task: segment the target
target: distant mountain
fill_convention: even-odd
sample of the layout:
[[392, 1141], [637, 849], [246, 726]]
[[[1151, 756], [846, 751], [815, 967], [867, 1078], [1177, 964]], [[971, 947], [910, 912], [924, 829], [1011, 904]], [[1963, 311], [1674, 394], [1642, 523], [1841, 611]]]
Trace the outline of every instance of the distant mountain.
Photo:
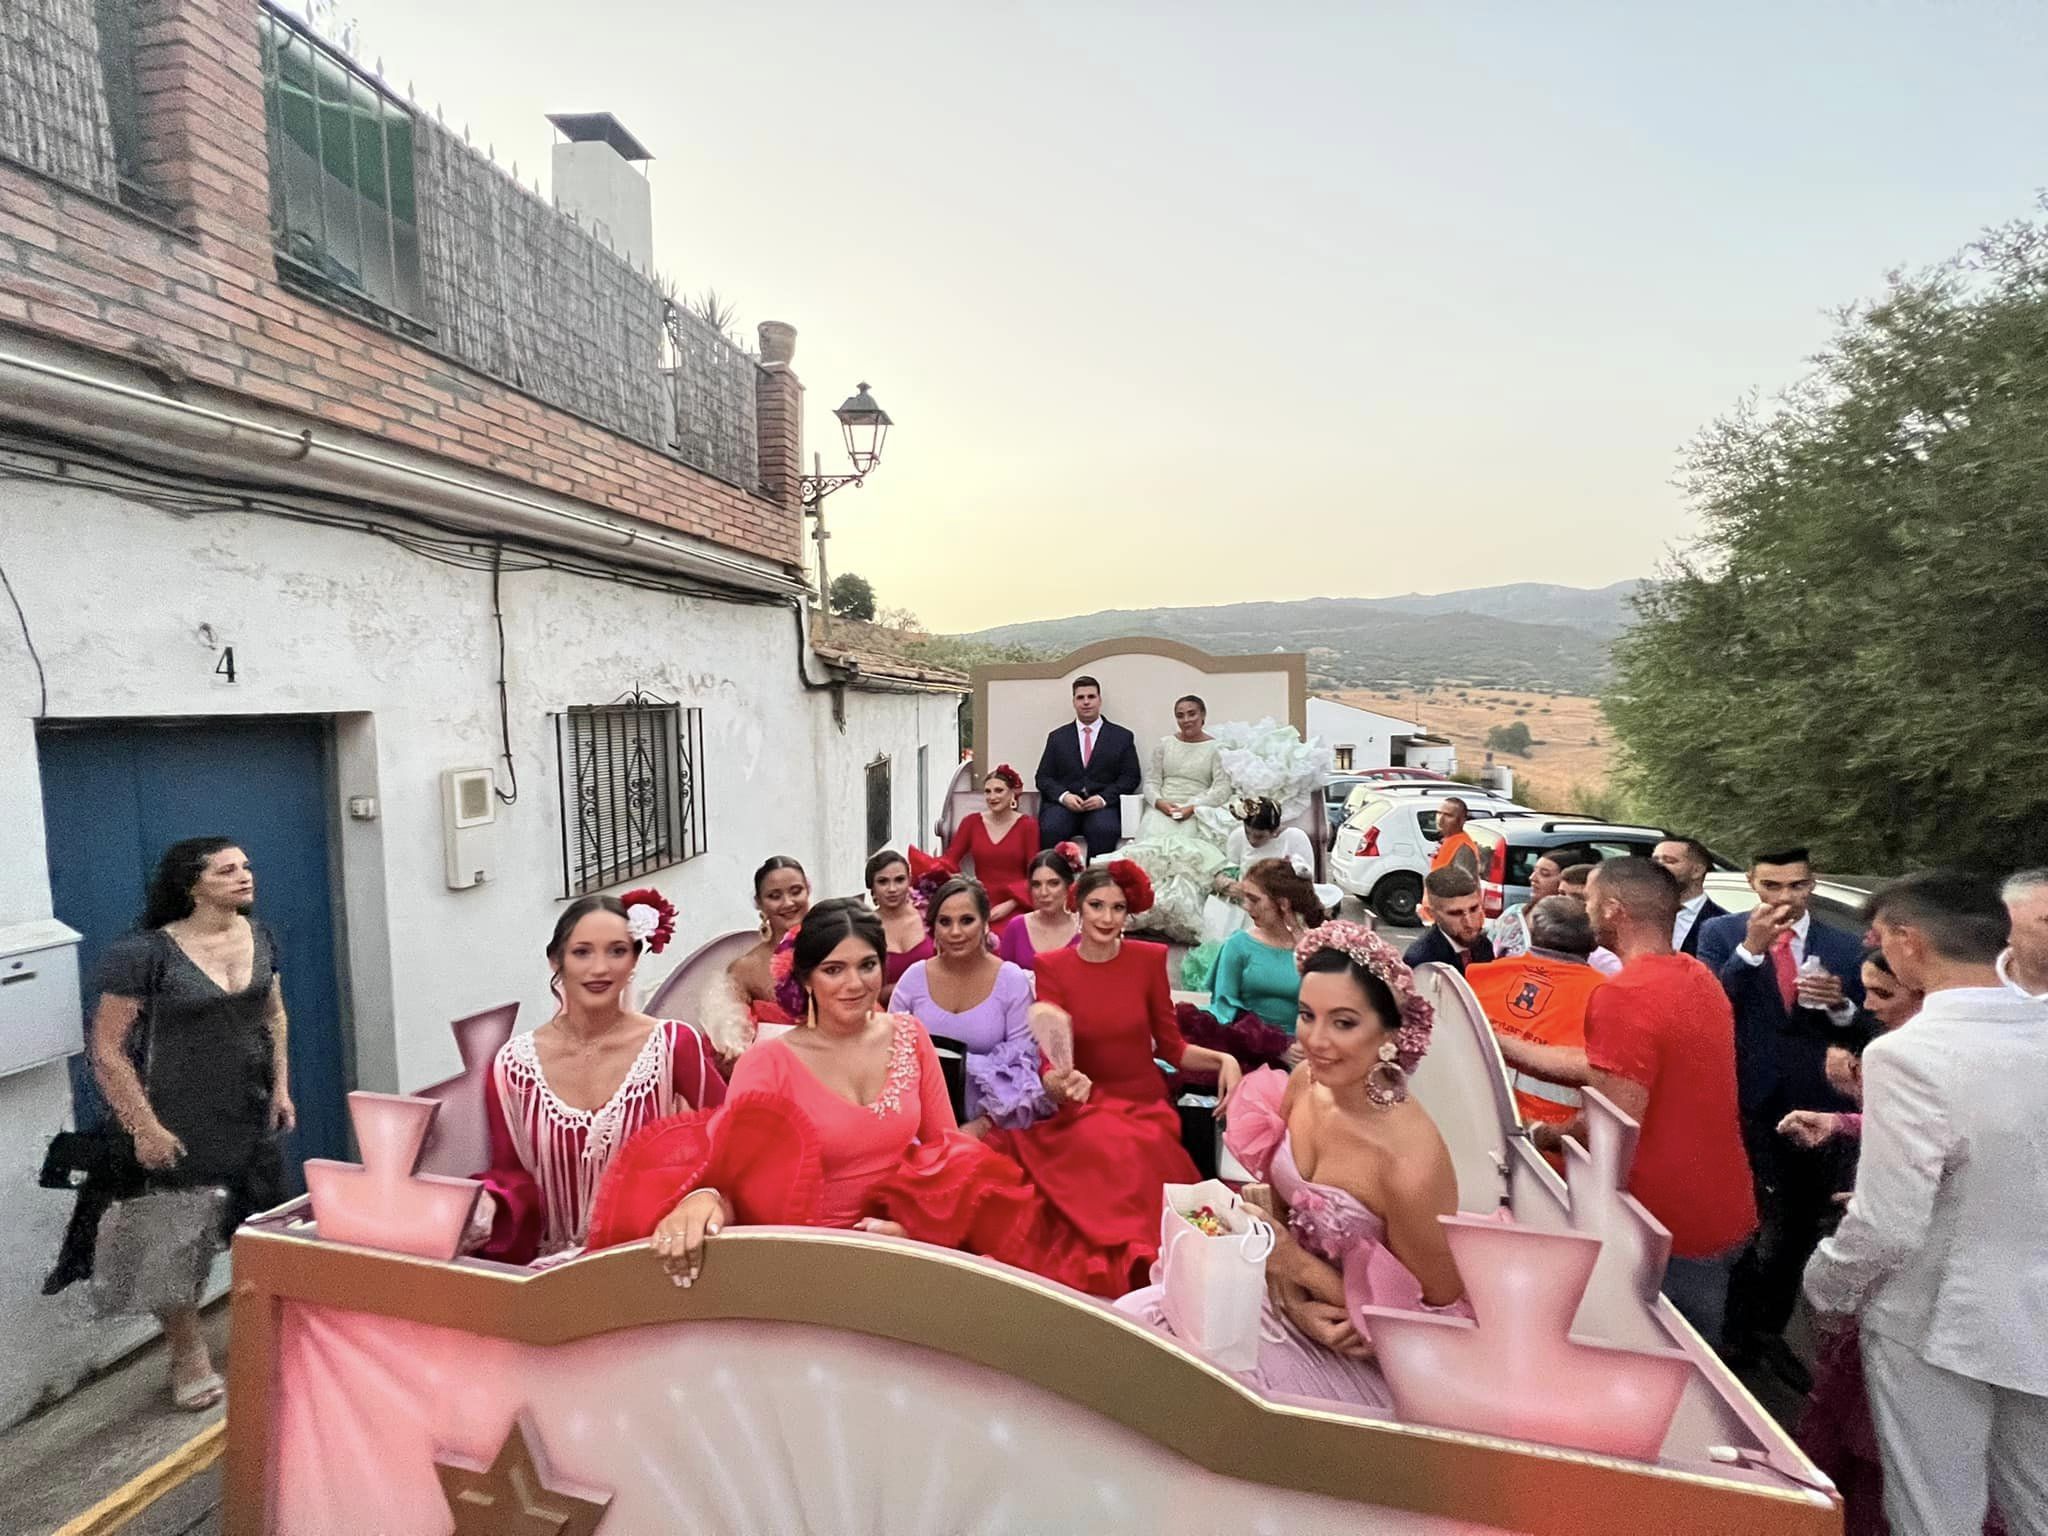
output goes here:
[[1130, 635], [1158, 635], [1219, 653], [1252, 653], [1282, 649], [1308, 652], [1313, 686], [1426, 685], [1452, 681], [1583, 694], [1598, 692], [1607, 677], [1609, 643], [1633, 618], [1628, 600], [1642, 583], [1631, 580], [1595, 590], [1529, 583], [1443, 593], [1371, 599], [1329, 598], [1217, 606], [1108, 611], [1082, 616], [1001, 626], [961, 637], [979, 645], [1028, 647], [1057, 655], [1097, 640]]

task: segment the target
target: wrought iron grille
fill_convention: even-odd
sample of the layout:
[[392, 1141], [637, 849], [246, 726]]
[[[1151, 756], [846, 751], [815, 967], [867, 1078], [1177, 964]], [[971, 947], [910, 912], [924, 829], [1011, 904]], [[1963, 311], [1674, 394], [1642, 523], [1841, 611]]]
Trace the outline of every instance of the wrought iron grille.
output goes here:
[[636, 691], [611, 704], [573, 707], [556, 716], [563, 845], [564, 899], [623, 883], [702, 854], [706, 849], [701, 712]]
[[865, 770], [866, 816], [869, 854], [889, 845], [892, 835], [892, 790], [891, 761], [886, 755], [870, 763]]

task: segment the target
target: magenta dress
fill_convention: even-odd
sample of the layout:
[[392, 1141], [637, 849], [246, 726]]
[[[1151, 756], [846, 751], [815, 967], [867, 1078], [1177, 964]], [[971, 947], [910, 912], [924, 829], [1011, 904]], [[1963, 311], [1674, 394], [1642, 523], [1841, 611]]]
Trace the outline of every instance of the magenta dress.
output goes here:
[[891, 1011], [914, 1016], [932, 1036], [960, 1043], [966, 1054], [966, 1112], [969, 1119], [984, 1115], [996, 1126], [1016, 1129], [1033, 1124], [1056, 1110], [1039, 1075], [1040, 1053], [1028, 1025], [1028, 1012], [1033, 1000], [1031, 978], [1014, 964], [1001, 964], [989, 996], [973, 1008], [956, 1014], [941, 1007], [930, 996], [925, 961], [909, 965], [892, 994]]
[[[1422, 1302], [1420, 1284], [1384, 1244], [1384, 1221], [1346, 1190], [1305, 1180], [1294, 1161], [1282, 1107], [1288, 1077], [1271, 1067], [1248, 1074], [1230, 1101], [1224, 1142], [1258, 1182], [1268, 1182], [1287, 1207], [1289, 1230], [1298, 1243], [1342, 1271], [1347, 1305], [1360, 1337], [1371, 1338], [1361, 1306], [1393, 1307], [1472, 1317], [1467, 1302], [1435, 1309]], [[1336, 1401], [1377, 1411], [1391, 1411], [1393, 1398], [1375, 1363], [1339, 1355], [1299, 1333], [1269, 1297], [1265, 1303], [1259, 1363], [1238, 1378], [1265, 1393]], [[1163, 1286], [1156, 1284], [1125, 1295], [1115, 1306], [1161, 1331], [1171, 1333], [1164, 1316]]]
[[[999, 957], [1027, 972], [1035, 970], [1038, 951], [1033, 948], [1026, 913], [1019, 913], [1014, 916], [1003, 929], [997, 949]], [[1071, 947], [1078, 939], [1078, 932], [1063, 947]]]
[[886, 951], [884, 959], [884, 980], [892, 988], [898, 983], [913, 964], [932, 957], [937, 951], [928, 931], [918, 945], [907, 951]]

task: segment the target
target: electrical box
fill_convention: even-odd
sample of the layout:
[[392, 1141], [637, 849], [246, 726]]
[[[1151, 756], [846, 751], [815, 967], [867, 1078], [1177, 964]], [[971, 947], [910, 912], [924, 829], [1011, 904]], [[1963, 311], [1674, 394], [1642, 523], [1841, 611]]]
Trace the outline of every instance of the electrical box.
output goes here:
[[495, 869], [495, 823], [497, 806], [493, 773], [488, 768], [447, 770], [441, 774], [446, 885], [452, 889], [466, 889], [491, 879]]
[[78, 1053], [84, 1046], [81, 984], [77, 946], [82, 935], [56, 919], [41, 919], [0, 927], [0, 1077]]

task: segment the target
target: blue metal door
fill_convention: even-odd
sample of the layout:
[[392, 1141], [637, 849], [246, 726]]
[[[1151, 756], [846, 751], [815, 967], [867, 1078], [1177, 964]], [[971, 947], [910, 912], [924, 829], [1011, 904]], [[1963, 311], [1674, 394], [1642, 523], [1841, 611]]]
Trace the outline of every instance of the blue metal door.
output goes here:
[[[107, 943], [137, 922], [149, 877], [162, 850], [181, 838], [216, 834], [234, 839], [249, 855], [257, 880], [257, 913], [278, 936], [289, 1025], [290, 1078], [300, 1128], [283, 1148], [289, 1179], [299, 1189], [299, 1165], [306, 1156], [347, 1156], [349, 1140], [344, 1101], [350, 1075], [337, 978], [329, 846], [328, 737], [326, 721], [288, 718], [165, 722], [47, 723], [38, 730], [38, 745], [54, 915], [83, 934], [80, 951], [88, 1020], [96, 1000], [93, 978]], [[86, 1061], [76, 1060], [72, 1069], [82, 1121], [104, 1113]]]

